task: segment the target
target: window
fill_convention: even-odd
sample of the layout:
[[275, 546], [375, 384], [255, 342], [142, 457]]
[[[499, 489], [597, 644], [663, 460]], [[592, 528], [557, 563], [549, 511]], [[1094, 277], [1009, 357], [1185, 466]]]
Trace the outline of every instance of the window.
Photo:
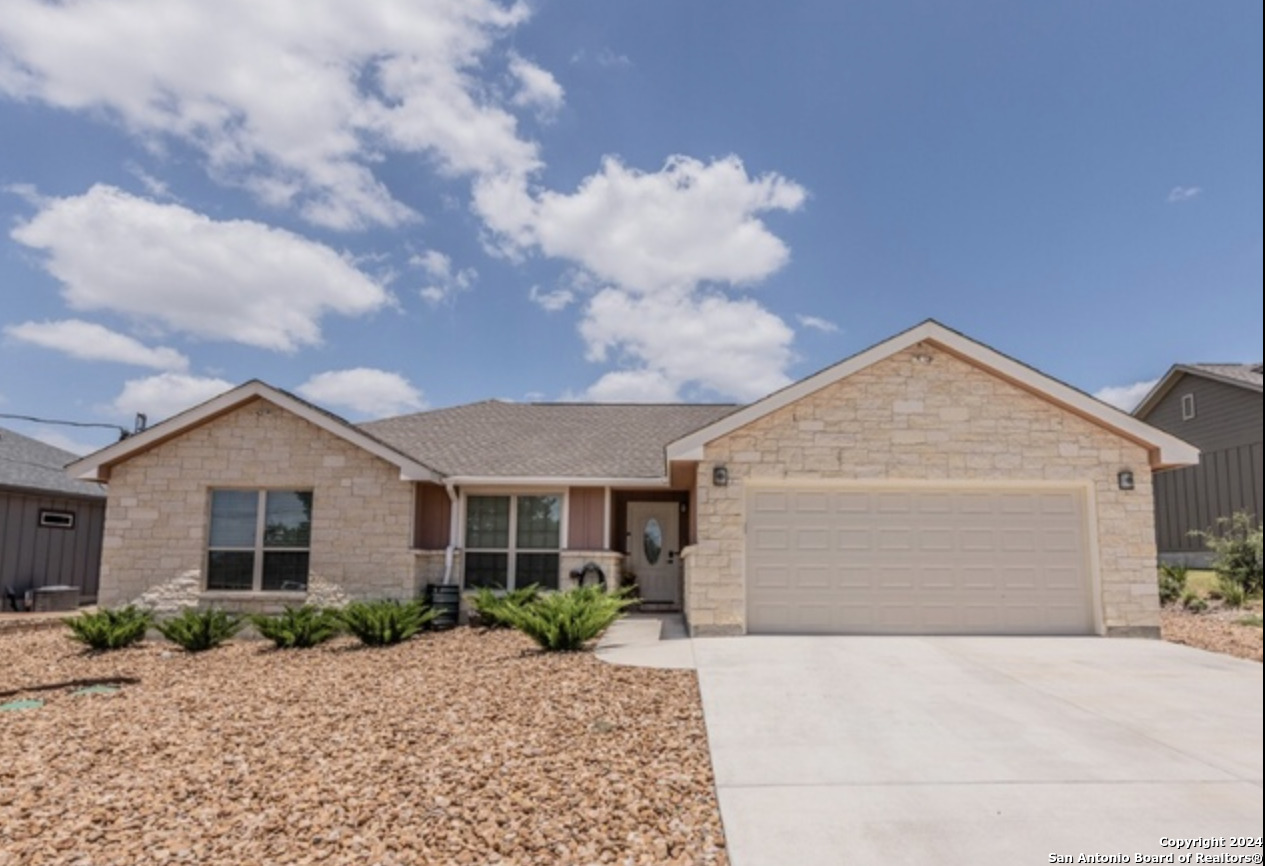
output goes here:
[[40, 527], [65, 529], [72, 529], [75, 525], [75, 513], [70, 511], [46, 509], [40, 509], [38, 517], [38, 523]]
[[511, 589], [537, 583], [542, 588], [554, 589], [558, 588], [559, 552], [561, 544], [561, 496], [556, 494], [532, 495], [469, 496], [466, 501], [465, 584], [468, 588], [487, 587]]
[[312, 495], [309, 491], [251, 490], [213, 490], [211, 494], [211, 514], [206, 586], [208, 590], [241, 591], [305, 591], [308, 580]]
[[1181, 396], [1181, 414], [1182, 420], [1190, 420], [1196, 417], [1195, 396], [1192, 392]]

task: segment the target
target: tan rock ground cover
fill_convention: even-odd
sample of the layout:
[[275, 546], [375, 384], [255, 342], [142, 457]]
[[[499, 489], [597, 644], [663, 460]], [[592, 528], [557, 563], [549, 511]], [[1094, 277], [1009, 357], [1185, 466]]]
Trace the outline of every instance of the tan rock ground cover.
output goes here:
[[1161, 613], [1162, 636], [1166, 640], [1199, 648], [1261, 662], [1263, 655], [1263, 632], [1261, 627], [1242, 624], [1238, 621], [1253, 615], [1260, 618], [1261, 606], [1259, 600], [1249, 609], [1238, 610], [1218, 608], [1202, 613], [1191, 613], [1176, 605], [1165, 607]]
[[[543, 655], [520, 635], [461, 628], [385, 649], [363, 649], [345, 639], [315, 650], [278, 652], [261, 642], [241, 641], [198, 656], [155, 642], [110, 654], [88, 655], [59, 630], [0, 634], [0, 702], [40, 697], [43, 708], [0, 714], [0, 866], [169, 864], [578, 864], [727, 864], [695, 674], [608, 666], [588, 654]], [[67, 681], [117, 678], [137, 679], [113, 694], [73, 694]]]

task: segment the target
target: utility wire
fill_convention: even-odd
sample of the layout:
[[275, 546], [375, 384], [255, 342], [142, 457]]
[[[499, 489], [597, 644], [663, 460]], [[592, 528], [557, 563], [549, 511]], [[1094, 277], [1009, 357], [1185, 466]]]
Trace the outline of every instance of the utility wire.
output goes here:
[[48, 419], [25, 415], [4, 413], [0, 413], [0, 418], [13, 419], [45, 424], [70, 426], [84, 428], [101, 428], [114, 430], [121, 433], [121, 438], [129, 436], [134, 432], [116, 424]]

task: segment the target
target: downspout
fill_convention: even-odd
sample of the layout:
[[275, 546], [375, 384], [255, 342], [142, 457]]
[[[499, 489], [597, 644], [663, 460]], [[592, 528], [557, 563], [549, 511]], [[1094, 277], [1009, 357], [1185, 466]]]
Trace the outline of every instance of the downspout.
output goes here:
[[459, 527], [459, 505], [458, 495], [452, 482], [445, 480], [444, 487], [450, 501], [450, 519], [449, 540], [445, 550], [445, 572], [443, 582], [446, 586], [452, 584], [452, 576], [455, 554], [455, 547], [454, 540]]

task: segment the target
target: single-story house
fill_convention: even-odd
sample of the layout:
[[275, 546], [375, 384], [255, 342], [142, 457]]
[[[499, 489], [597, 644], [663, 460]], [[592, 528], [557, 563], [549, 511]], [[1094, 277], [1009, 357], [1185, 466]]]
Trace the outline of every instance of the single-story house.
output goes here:
[[97, 593], [106, 498], [105, 488], [101, 484], [68, 478], [65, 467], [78, 459], [78, 455], [0, 427], [0, 610], [8, 609], [15, 596], [21, 603], [27, 592], [51, 586], [72, 586], [78, 589], [80, 601], [94, 601]]
[[1196, 448], [933, 321], [927, 321], [748, 406], [478, 403], [355, 425], [254, 380], [71, 466], [77, 478], [109, 482], [101, 603], [210, 604], [247, 609], [287, 602], [329, 603], [352, 597], [415, 597], [429, 581], [475, 586], [572, 586], [572, 571], [595, 562], [610, 579], [630, 573], [647, 603], [682, 609], [693, 635], [783, 632], [1158, 635], [1151, 473], [1197, 462]]
[[1134, 410], [1133, 415], [1200, 448], [1199, 465], [1158, 472], [1154, 480], [1157, 543], [1161, 560], [1207, 566], [1212, 558], [1202, 538], [1194, 533], [1215, 528], [1219, 518], [1227, 518], [1239, 510], [1262, 518], [1262, 448], [1263, 444], [1262, 365], [1258, 363], [1175, 364]]

